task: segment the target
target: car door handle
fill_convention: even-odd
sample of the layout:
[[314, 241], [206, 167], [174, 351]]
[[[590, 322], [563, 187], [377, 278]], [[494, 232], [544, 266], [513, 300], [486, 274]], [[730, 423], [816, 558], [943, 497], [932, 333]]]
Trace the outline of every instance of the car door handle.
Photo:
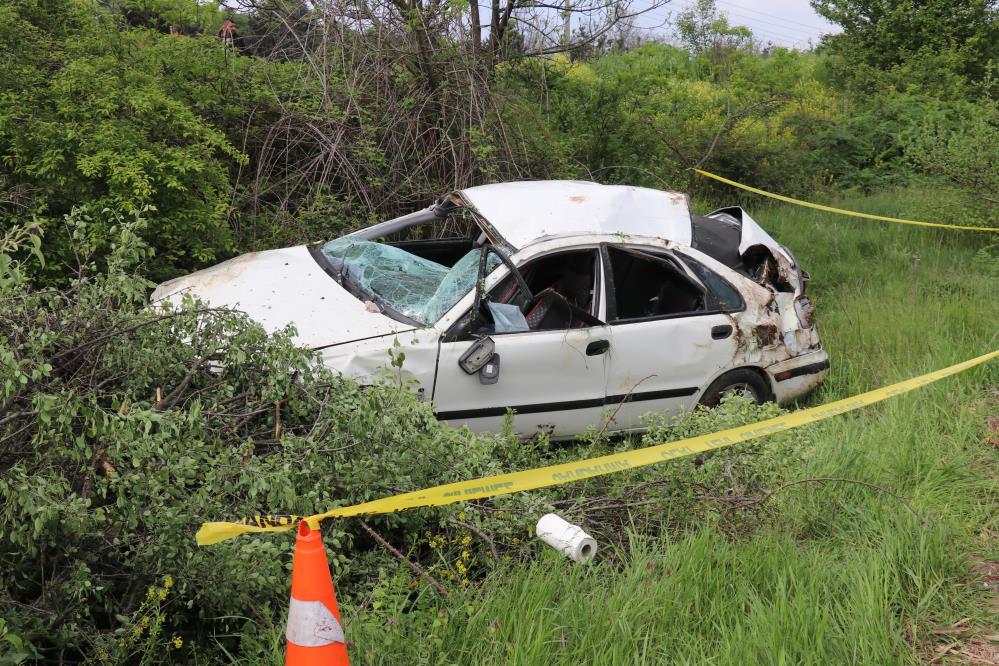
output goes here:
[[713, 327], [711, 330], [712, 339], [719, 340], [727, 338], [733, 333], [733, 327], [730, 325], [719, 325]]
[[605, 339], [591, 342], [586, 346], [586, 355], [591, 356], [599, 355], [604, 353], [610, 348], [610, 341]]

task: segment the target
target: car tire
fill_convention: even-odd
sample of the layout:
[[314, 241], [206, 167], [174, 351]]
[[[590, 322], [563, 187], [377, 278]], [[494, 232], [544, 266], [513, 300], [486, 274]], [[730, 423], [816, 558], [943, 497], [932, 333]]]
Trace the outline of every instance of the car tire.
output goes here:
[[734, 391], [740, 390], [751, 397], [756, 404], [761, 404], [772, 399], [770, 387], [764, 378], [758, 372], [745, 368], [741, 368], [729, 372], [716, 379], [705, 391], [699, 400], [699, 404], [709, 407], [716, 407], [720, 402], [722, 397]]

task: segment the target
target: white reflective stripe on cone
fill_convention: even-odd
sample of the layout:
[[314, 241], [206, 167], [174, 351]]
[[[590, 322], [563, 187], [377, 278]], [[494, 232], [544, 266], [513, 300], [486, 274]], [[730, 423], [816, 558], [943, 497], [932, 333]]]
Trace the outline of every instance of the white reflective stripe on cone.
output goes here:
[[301, 601], [292, 597], [290, 601], [286, 633], [287, 642], [303, 647], [319, 647], [337, 642], [345, 644], [345, 635], [341, 624], [329, 609], [321, 601]]

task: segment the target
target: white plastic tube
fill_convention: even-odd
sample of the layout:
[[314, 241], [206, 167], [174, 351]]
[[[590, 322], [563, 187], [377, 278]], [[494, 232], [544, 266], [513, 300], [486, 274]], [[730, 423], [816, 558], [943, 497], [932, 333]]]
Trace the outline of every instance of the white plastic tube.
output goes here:
[[547, 544], [578, 563], [585, 563], [591, 560], [597, 551], [597, 543], [591, 536], [584, 532], [582, 528], [568, 522], [556, 514], [550, 513], [541, 517], [536, 526], [536, 535]]

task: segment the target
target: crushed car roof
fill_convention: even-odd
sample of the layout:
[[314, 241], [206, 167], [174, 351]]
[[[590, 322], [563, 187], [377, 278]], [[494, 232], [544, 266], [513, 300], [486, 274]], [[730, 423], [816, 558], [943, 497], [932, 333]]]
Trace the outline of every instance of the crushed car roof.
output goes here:
[[684, 194], [624, 185], [605, 185], [582, 181], [524, 181], [484, 185], [460, 190], [461, 197], [479, 213], [507, 243], [518, 249], [544, 237], [590, 233], [599, 234], [624, 234], [659, 237], [689, 245], [691, 241], [691, 216], [688, 198]]

